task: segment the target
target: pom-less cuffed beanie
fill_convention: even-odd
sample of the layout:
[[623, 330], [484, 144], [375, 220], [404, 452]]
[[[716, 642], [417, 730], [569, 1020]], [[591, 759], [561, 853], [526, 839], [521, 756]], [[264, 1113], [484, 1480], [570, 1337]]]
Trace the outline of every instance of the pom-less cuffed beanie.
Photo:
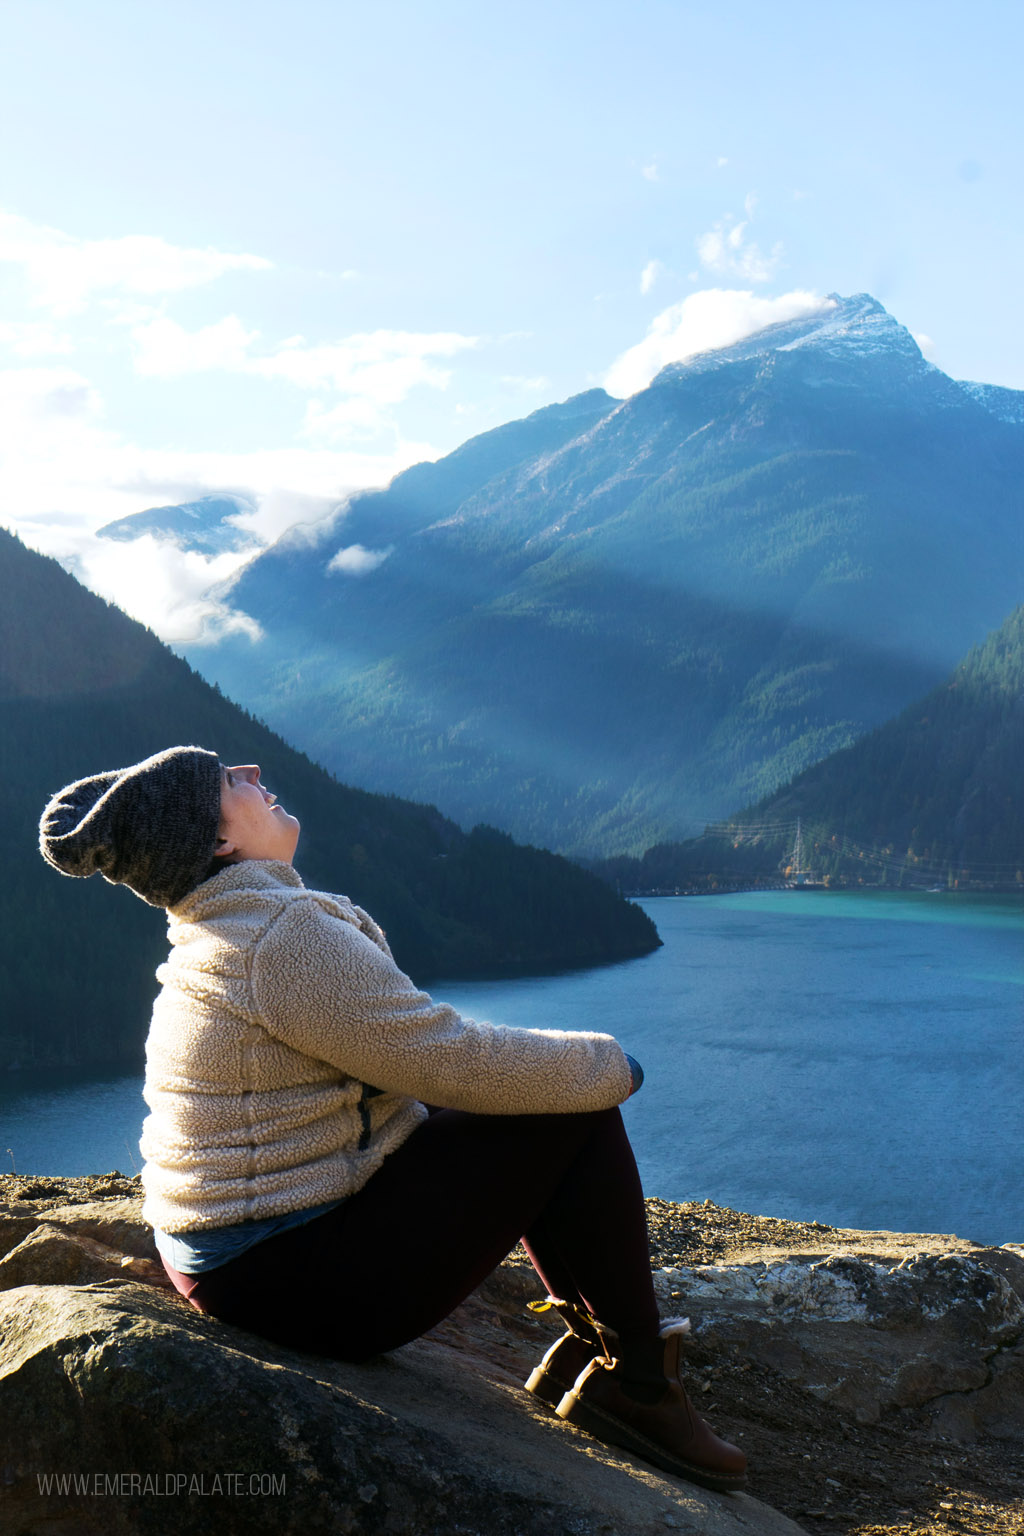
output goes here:
[[173, 907], [204, 879], [215, 853], [220, 813], [220, 763], [216, 754], [195, 746], [180, 746], [166, 750], [128, 768], [97, 774], [66, 786], [51, 799], [40, 820], [40, 850], [44, 858], [63, 874], [84, 878], [98, 871], [110, 882], [124, 884], [152, 906]]

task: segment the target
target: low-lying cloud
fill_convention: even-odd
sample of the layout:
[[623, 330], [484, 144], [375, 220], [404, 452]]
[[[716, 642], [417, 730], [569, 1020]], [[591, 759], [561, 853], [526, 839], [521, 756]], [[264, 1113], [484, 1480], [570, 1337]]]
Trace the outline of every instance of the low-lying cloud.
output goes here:
[[365, 575], [379, 567], [393, 551], [391, 547], [381, 550], [370, 550], [357, 543], [338, 550], [326, 567], [326, 571], [351, 576], [360, 576]]
[[214, 594], [217, 587], [228, 580], [256, 553], [256, 546], [245, 552], [233, 552], [211, 557], [180, 549], [173, 543], [148, 534], [127, 543], [101, 540], [78, 535], [71, 550], [65, 552], [61, 562], [92, 590], [122, 608], [170, 644], [215, 641], [230, 633], [242, 633], [254, 640], [262, 635], [257, 622]]
[[623, 353], [610, 368], [603, 385], [615, 397], [625, 397], [645, 388], [659, 371], [669, 363], [683, 361], [702, 352], [730, 345], [769, 325], [813, 314], [827, 308], [832, 301], [812, 292], [796, 290], [771, 299], [751, 291], [714, 288], [696, 292], [659, 313], [652, 322], [644, 339]]

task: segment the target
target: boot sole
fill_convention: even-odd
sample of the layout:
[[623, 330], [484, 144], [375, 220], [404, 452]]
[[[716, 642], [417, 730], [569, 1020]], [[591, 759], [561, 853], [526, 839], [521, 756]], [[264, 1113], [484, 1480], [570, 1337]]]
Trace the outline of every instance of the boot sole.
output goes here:
[[573, 1383], [562, 1381], [538, 1365], [524, 1383], [525, 1390], [536, 1396], [548, 1406], [556, 1410], [562, 1398], [572, 1390]]
[[596, 1439], [630, 1451], [662, 1469], [718, 1492], [740, 1491], [746, 1484], [746, 1474], [716, 1474], [678, 1457], [618, 1419], [592, 1404], [585, 1403], [571, 1392], [565, 1395], [555, 1410], [558, 1416], [591, 1434]]

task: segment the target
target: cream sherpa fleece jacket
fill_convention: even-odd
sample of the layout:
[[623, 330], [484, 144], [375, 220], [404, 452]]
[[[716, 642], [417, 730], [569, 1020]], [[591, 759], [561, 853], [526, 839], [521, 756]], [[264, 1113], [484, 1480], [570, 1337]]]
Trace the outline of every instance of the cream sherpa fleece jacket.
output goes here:
[[435, 1003], [398, 969], [378, 925], [345, 897], [307, 890], [290, 864], [249, 860], [228, 866], [168, 912], [171, 955], [157, 973], [161, 986], [147, 1043], [145, 1098], [150, 1110], [143, 1127], [145, 1218], [167, 1232], [214, 1228], [309, 1207], [357, 1192], [425, 1117], [425, 1102], [477, 1112], [509, 1114], [599, 1110], [621, 1103], [631, 1091], [631, 1071], [615, 1039], [602, 1034], [503, 1028], [462, 1018], [449, 1006]]

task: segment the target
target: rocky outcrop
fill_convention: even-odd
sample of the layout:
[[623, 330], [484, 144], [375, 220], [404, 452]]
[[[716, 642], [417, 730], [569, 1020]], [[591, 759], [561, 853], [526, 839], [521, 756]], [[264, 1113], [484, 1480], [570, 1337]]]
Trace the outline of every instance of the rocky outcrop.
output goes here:
[[846, 1233], [838, 1251], [751, 1256], [747, 1262], [661, 1269], [655, 1278], [660, 1294], [674, 1306], [683, 1302], [694, 1312], [696, 1333], [706, 1349], [740, 1351], [850, 1415], [860, 1425], [910, 1421], [952, 1440], [973, 1441], [980, 1436], [1019, 1441], [1024, 1433], [1024, 1254], [1013, 1247], [992, 1250], [946, 1238], [937, 1252], [935, 1238], [906, 1239], [887, 1234]]
[[[601, 1445], [553, 1417], [521, 1390], [522, 1379], [548, 1342], [551, 1325], [525, 1308], [538, 1286], [524, 1260], [511, 1259], [441, 1328], [387, 1357], [358, 1368], [282, 1350], [195, 1313], [165, 1284], [133, 1181], [0, 1181], [0, 1322], [0, 1531], [17, 1536], [133, 1536], [302, 1530], [428, 1536], [634, 1536], [675, 1531], [711, 1536], [785, 1536], [802, 1528], [751, 1496], [706, 1493]], [[651, 1201], [655, 1278], [666, 1311], [690, 1313], [692, 1390], [717, 1426], [735, 1436], [723, 1387], [730, 1369], [756, 1420], [760, 1390], [763, 1425], [770, 1425], [785, 1390], [788, 1414], [853, 1437], [900, 1425], [917, 1436], [1018, 1442], [1024, 1429], [1024, 1252], [1012, 1246], [991, 1251], [955, 1239], [840, 1232]], [[813, 1469], [822, 1489], [805, 1507], [827, 1506], [836, 1465], [825, 1457]]]
[[157, 1285], [151, 1240], [134, 1198], [71, 1204], [16, 1201], [0, 1211], [0, 1376], [0, 1530], [23, 1536], [42, 1531], [78, 1536], [203, 1536], [207, 1533], [393, 1533], [405, 1536], [577, 1536], [679, 1532], [705, 1536], [789, 1536], [798, 1526], [750, 1496], [710, 1494], [613, 1452], [550, 1415], [521, 1390], [522, 1378], [549, 1338], [524, 1307], [524, 1296], [538, 1294], [514, 1264], [432, 1335], [377, 1361], [356, 1368], [277, 1348], [197, 1314], [172, 1291]]

